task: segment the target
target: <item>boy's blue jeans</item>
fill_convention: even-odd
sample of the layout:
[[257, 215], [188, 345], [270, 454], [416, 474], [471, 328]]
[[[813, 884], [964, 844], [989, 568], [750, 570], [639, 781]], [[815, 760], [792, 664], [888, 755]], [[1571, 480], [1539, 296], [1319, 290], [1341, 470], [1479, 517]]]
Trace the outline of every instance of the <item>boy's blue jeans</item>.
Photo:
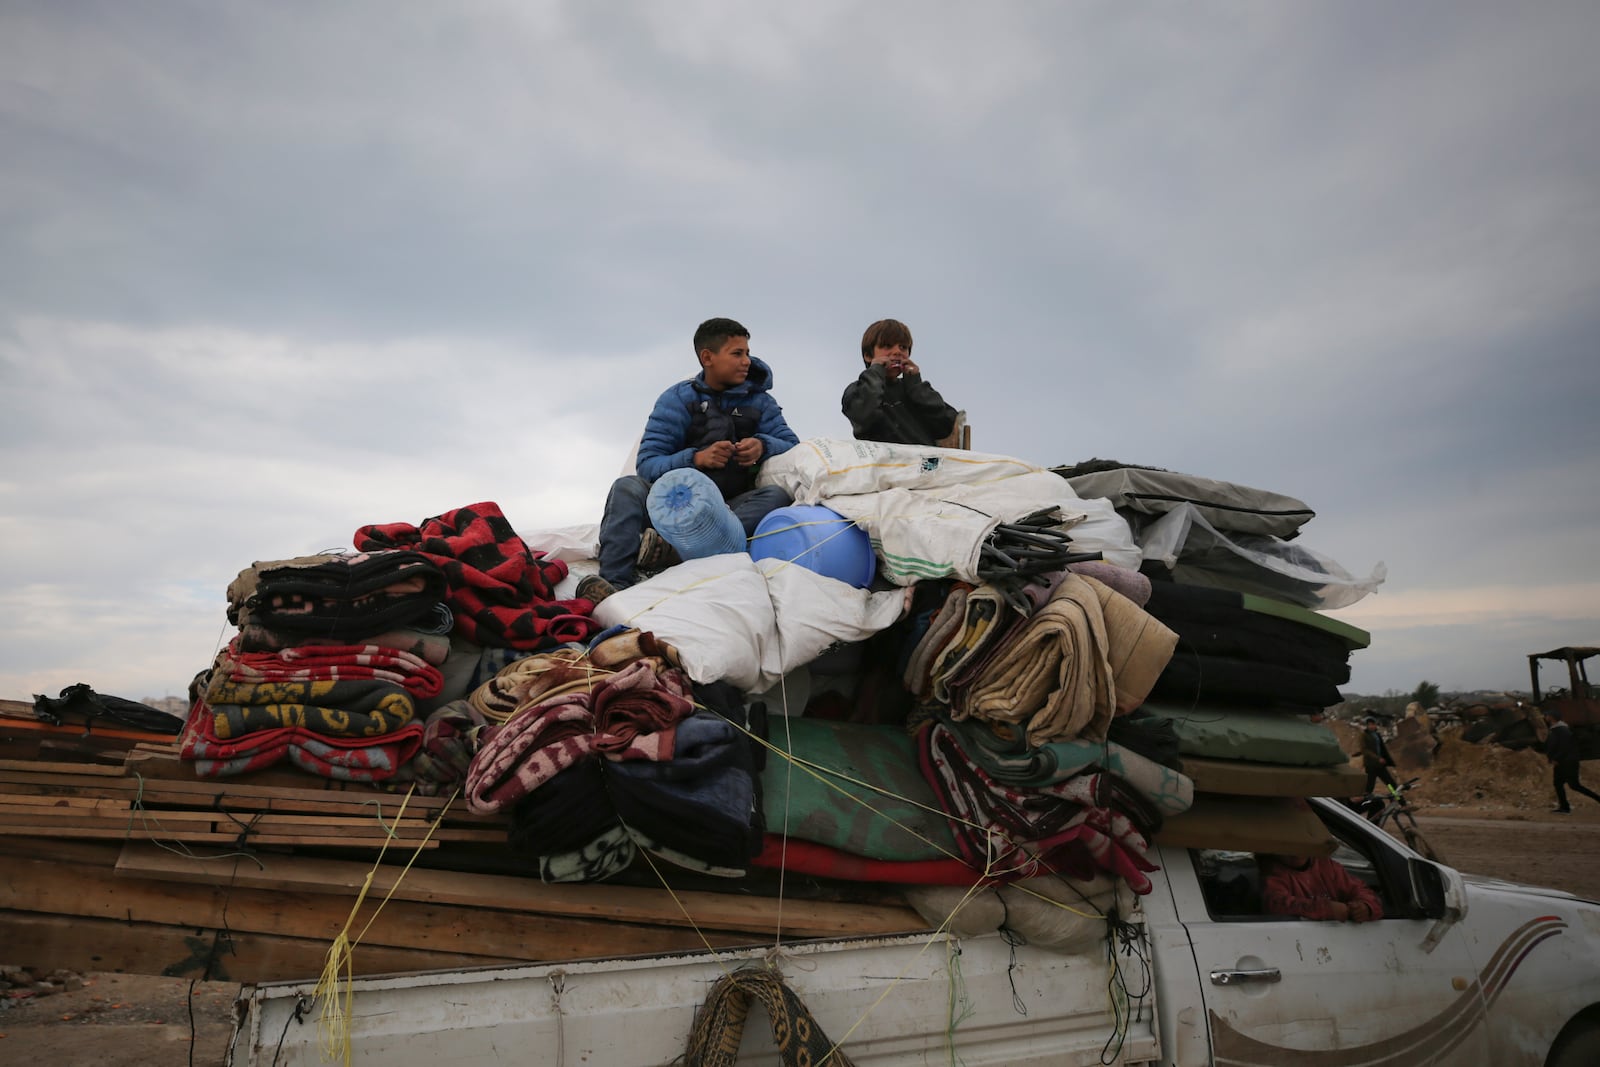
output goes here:
[[[617, 590], [634, 585], [640, 536], [650, 524], [647, 506], [650, 483], [635, 474], [618, 478], [609, 491], [599, 531], [599, 574]], [[782, 489], [776, 486], [752, 489], [726, 502], [740, 522], [748, 538], [767, 514], [791, 503], [791, 497]]]

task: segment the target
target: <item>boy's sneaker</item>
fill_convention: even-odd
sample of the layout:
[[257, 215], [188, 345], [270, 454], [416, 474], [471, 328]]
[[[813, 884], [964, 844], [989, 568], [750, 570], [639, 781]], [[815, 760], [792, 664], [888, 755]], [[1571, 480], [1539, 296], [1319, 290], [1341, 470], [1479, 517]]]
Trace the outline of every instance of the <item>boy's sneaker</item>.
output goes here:
[[682, 562], [677, 552], [654, 528], [643, 530], [640, 540], [640, 546], [636, 566], [639, 571], [652, 573], [661, 571]]
[[1551, 813], [1562, 814], [1572, 814], [1571, 809], [1569, 808], [1556, 807], [1551, 809]]
[[596, 605], [615, 593], [616, 589], [605, 579], [597, 574], [592, 574], [580, 579], [575, 593], [579, 598], [586, 599]]

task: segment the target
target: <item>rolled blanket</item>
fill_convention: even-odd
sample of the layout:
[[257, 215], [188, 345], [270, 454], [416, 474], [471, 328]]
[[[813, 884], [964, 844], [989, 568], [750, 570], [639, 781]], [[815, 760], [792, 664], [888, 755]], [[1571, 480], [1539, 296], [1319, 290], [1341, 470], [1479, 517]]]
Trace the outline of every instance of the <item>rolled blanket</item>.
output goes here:
[[936, 722], [926, 725], [918, 734], [918, 757], [923, 772], [949, 816], [962, 859], [990, 877], [1005, 881], [1059, 872], [1087, 878], [1096, 868], [1127, 879], [1135, 892], [1144, 894], [1152, 888], [1146, 873], [1159, 868], [1151, 861], [1149, 842], [1124, 814], [1100, 805], [1102, 795], [1099, 775], [1079, 776], [1034, 790], [1020, 790], [997, 782], [966, 757], [950, 729]]
[[496, 503], [484, 502], [425, 519], [419, 527], [401, 523], [365, 525], [354, 533], [355, 546], [361, 550], [413, 549], [441, 569], [447, 591], [444, 598], [456, 616], [456, 631], [476, 644], [536, 650], [586, 639], [600, 628], [589, 616], [593, 604], [583, 599], [553, 600], [555, 586], [568, 575], [566, 562], [532, 552], [515, 532]]
[[1101, 768], [1133, 787], [1165, 817], [1186, 811], [1193, 804], [1194, 782], [1179, 771], [1154, 762], [1114, 742], [1061, 741], [1035, 747], [1028, 746], [1020, 730], [1014, 727], [996, 726], [973, 721], [957, 722], [947, 715], [939, 720], [956, 734], [963, 752], [995, 779], [1021, 786], [1040, 786], [1070, 778], [1088, 768]]
[[919, 698], [927, 698], [933, 694], [932, 670], [950, 642], [961, 629], [964, 617], [966, 598], [972, 586], [957, 582], [953, 587], [913, 649], [903, 677], [907, 690]]
[[642, 658], [659, 660], [658, 671], [666, 667], [681, 669], [683, 665], [676, 648], [668, 642], [658, 639], [652, 632], [624, 626], [615, 626], [594, 637], [588, 647], [588, 658], [596, 667], [613, 669]]
[[994, 663], [1009, 647], [1028, 622], [1049, 600], [1065, 576], [1065, 571], [1041, 575], [1025, 586], [1008, 590], [1006, 594], [1006, 605], [997, 624], [976, 654], [966, 657], [955, 671], [946, 678], [945, 685], [954, 714], [965, 718], [970, 691], [977, 682], [989, 676]]
[[675, 725], [694, 711], [690, 681], [681, 671], [669, 669], [657, 673], [650, 659], [636, 659], [613, 674], [605, 676], [593, 691], [590, 705], [597, 729], [596, 749], [611, 759], [669, 760], [674, 758]]
[[1124, 596], [1141, 608], [1145, 607], [1152, 595], [1152, 583], [1149, 577], [1140, 572], [1102, 561], [1087, 561], [1069, 564], [1067, 569], [1081, 576], [1093, 578]]
[[447, 703], [430, 714], [424, 724], [422, 745], [410, 764], [411, 774], [420, 792], [426, 795], [436, 795], [465, 780], [471, 762], [477, 751], [481, 733], [489, 724], [489, 720], [462, 698]]
[[1106, 654], [1114, 682], [1117, 714], [1127, 714], [1142, 704], [1172, 658], [1178, 635], [1121, 593], [1092, 576], [1082, 576], [1095, 592], [1100, 604], [1107, 641]]
[[981, 652], [998, 627], [1005, 621], [1006, 608], [1000, 590], [992, 585], [983, 585], [969, 591], [962, 606], [963, 613], [960, 628], [937, 657], [930, 671], [934, 699], [948, 703], [950, 699], [948, 683], [967, 663]]
[[523, 711], [547, 699], [575, 692], [588, 692], [607, 675], [587, 661], [582, 649], [564, 648], [522, 657], [508, 664], [493, 677], [473, 691], [468, 698], [475, 708], [493, 721], [504, 722]]
[[466, 796], [469, 809], [480, 814], [503, 810], [563, 770], [595, 754], [594, 720], [589, 708], [590, 695], [585, 692], [574, 692], [551, 698], [512, 720], [484, 731], [482, 747], [472, 761], [467, 775]]
[[1115, 711], [1114, 677], [1106, 657], [1107, 641], [1098, 597], [1086, 579], [1068, 573], [1045, 604], [992, 658], [982, 676], [974, 681], [963, 702], [965, 714], [990, 721], [1024, 724], [1031, 745], [1079, 737], [1100, 741]]
[[237, 740], [220, 739], [211, 728], [215, 718], [212, 708], [198, 701], [184, 736], [181, 756], [194, 762], [197, 775], [204, 777], [225, 777], [264, 769], [286, 760], [317, 776], [338, 780], [379, 783], [392, 777], [412, 758], [420, 746], [423, 732], [422, 724], [412, 722], [390, 733], [371, 737], [327, 737], [297, 726], [255, 731]]
[[415, 720], [415, 702], [405, 688], [377, 681], [323, 681], [266, 683], [255, 685], [213, 680], [203, 695], [214, 711], [214, 733], [221, 739], [235, 738], [260, 730], [295, 727], [331, 737], [371, 737], [390, 733]]

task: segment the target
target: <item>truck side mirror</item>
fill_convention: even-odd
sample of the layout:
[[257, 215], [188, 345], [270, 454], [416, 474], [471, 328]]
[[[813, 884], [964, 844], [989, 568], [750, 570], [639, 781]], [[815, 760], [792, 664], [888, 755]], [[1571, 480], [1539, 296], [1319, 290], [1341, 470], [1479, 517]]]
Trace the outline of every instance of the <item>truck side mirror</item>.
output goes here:
[[1465, 915], [1467, 907], [1465, 889], [1460, 875], [1451, 868], [1420, 858], [1410, 858], [1406, 864], [1415, 916], [1435, 919], [1444, 925], [1458, 921]]

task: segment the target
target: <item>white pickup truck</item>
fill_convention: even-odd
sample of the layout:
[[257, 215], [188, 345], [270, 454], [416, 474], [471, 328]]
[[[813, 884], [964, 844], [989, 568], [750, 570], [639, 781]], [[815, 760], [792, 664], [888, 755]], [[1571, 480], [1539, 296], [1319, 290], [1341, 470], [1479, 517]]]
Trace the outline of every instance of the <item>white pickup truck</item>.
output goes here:
[[[1600, 1062], [1600, 905], [1563, 893], [1475, 879], [1421, 858], [1338, 803], [1315, 800], [1312, 807], [1340, 844], [1335, 857], [1380, 894], [1387, 918], [1361, 925], [1262, 915], [1256, 863], [1251, 854], [1161, 846], [1154, 886], [1123, 933], [1085, 954], [1063, 954], [988, 936], [941, 935], [806, 942], [746, 951], [628, 958], [358, 979], [350, 985], [349, 1062], [390, 1066], [529, 1063], [613, 1067], [680, 1062], [698, 1009], [717, 978], [734, 968], [771, 962], [828, 1036], [856, 1064], [1066, 1065], [1154, 1063], [1186, 1067], [1414, 1067], [1593, 1067]], [[310, 983], [247, 986], [241, 995], [230, 1064], [258, 1067], [326, 1062]], [[738, 1063], [784, 1064], [759, 1008], [751, 1012]]]

